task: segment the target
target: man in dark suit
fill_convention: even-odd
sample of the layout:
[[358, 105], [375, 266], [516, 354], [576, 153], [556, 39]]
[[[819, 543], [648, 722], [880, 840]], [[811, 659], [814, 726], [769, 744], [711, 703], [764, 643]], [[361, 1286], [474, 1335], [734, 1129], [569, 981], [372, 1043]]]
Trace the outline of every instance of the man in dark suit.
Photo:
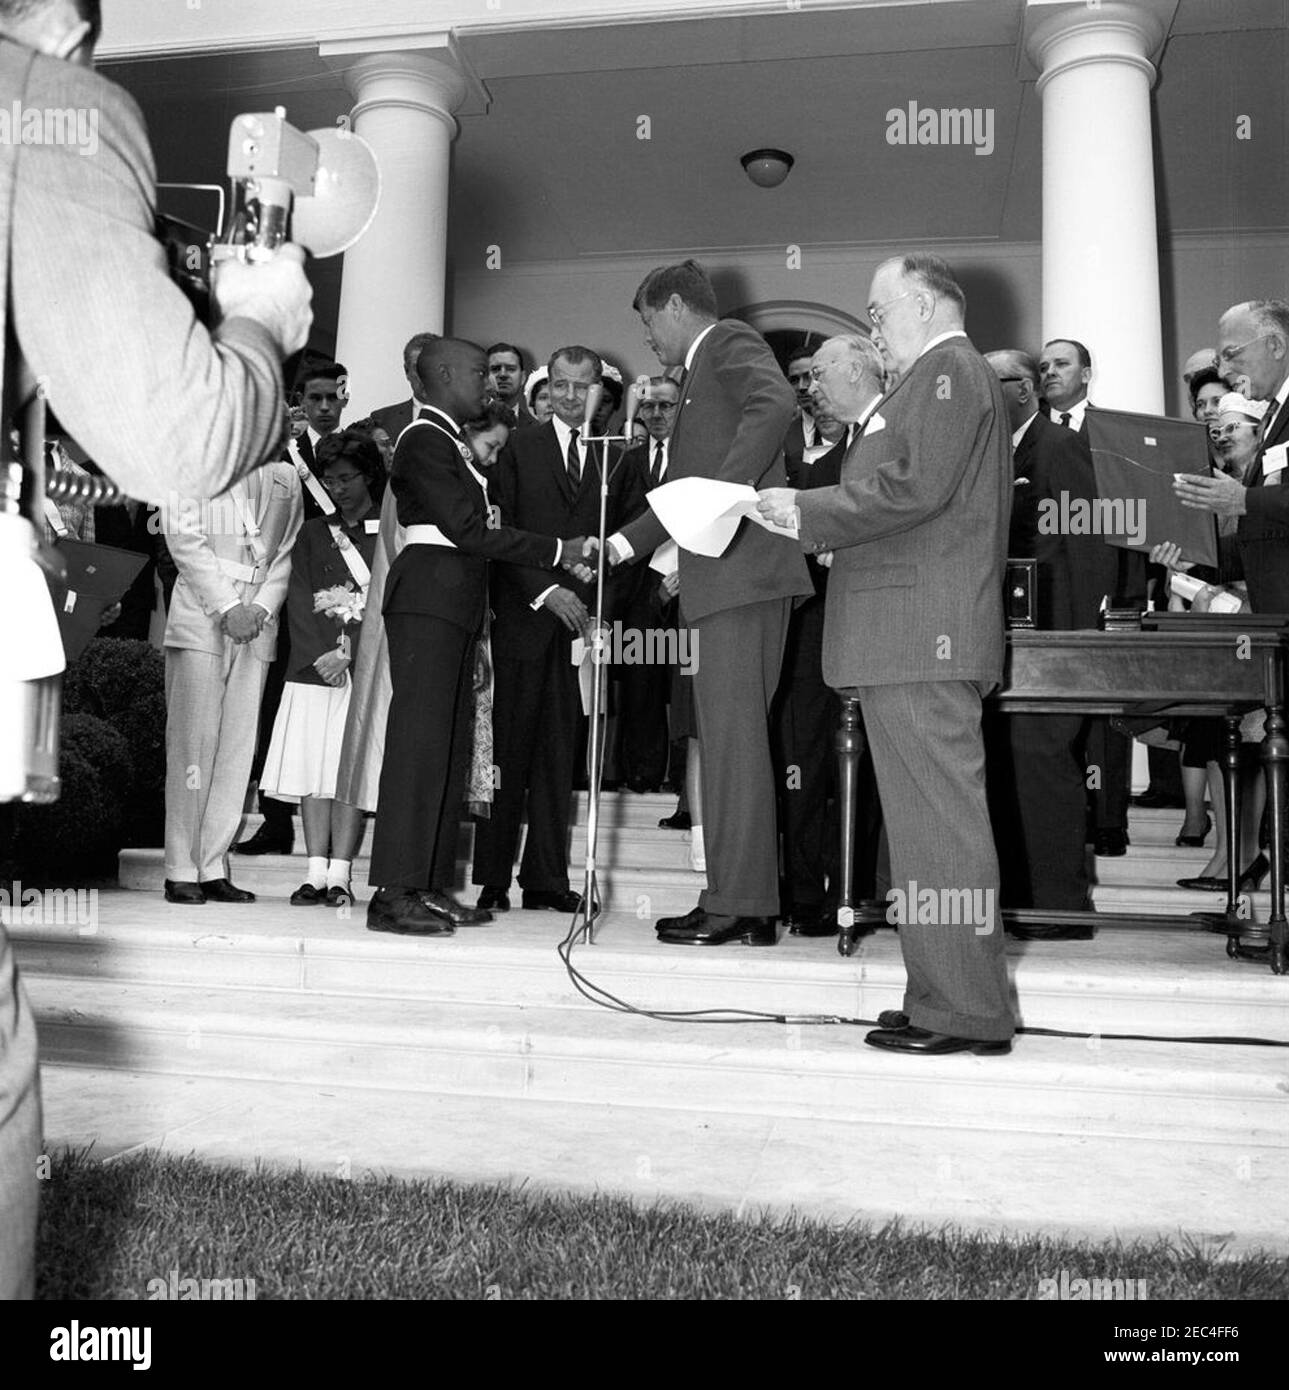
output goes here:
[[[836, 743], [841, 701], [823, 677], [823, 640], [830, 557], [806, 557], [816, 592], [793, 610], [774, 715], [784, 866], [785, 921], [792, 935], [833, 936], [838, 931], [835, 913], [840, 870]], [[804, 489], [836, 486], [851, 436], [861, 429], [882, 395], [883, 369], [880, 355], [869, 339], [855, 335], [828, 339], [807, 362], [812, 395], [812, 420], [817, 442], [785, 450], [789, 488]], [[861, 762], [855, 897], [871, 896], [880, 822], [869, 756]]]
[[[524, 908], [574, 912], [581, 896], [569, 890], [567, 854], [568, 820], [577, 757], [581, 702], [577, 669], [571, 664], [571, 638], [584, 632], [596, 598], [594, 584], [553, 584], [548, 570], [511, 563], [496, 567], [492, 643], [495, 678], [493, 706], [494, 752], [497, 780], [490, 818], [477, 827], [472, 878], [481, 887], [480, 908], [506, 910], [519, 832], [526, 810], [528, 830], [519, 878]], [[601, 381], [602, 360], [586, 347], [559, 348], [548, 363], [554, 416], [545, 424], [516, 431], [497, 462], [494, 493], [504, 521], [524, 529], [563, 538], [598, 533], [602, 445], [582, 443], [588, 396]], [[643, 504], [644, 486], [640, 470], [615, 446], [608, 449], [609, 486], [607, 518], [610, 529], [636, 514]], [[606, 619], [612, 623], [614, 591], [634, 576], [615, 578], [607, 590]]]
[[[622, 666], [615, 671], [618, 692], [619, 764], [629, 790], [640, 793], [657, 792], [666, 778], [669, 752], [667, 710], [672, 668], [664, 664], [643, 662]], [[649, 435], [644, 445], [630, 451], [629, 459], [639, 469], [646, 493], [668, 480], [669, 439], [679, 404], [680, 388], [672, 378], [660, 376], [650, 379], [645, 399], [640, 403], [638, 414]], [[622, 619], [625, 628], [641, 631], [667, 626], [659, 593], [659, 575], [649, 568], [647, 557], [636, 567], [623, 598]]]
[[1012, 487], [1012, 465], [1007, 418], [998, 381], [963, 332], [964, 297], [948, 266], [935, 255], [909, 255], [879, 265], [870, 288], [869, 311], [885, 366], [899, 376], [848, 453], [839, 486], [799, 492], [779, 488], [762, 495], [762, 513], [780, 524], [799, 516], [801, 544], [816, 551], [834, 550], [824, 636], [825, 678], [837, 689], [857, 687], [889, 837], [895, 918], [908, 977], [904, 1013], [865, 1037], [873, 1047], [921, 1055], [961, 1051], [996, 1054], [1008, 1051], [1014, 1029], [997, 897], [1000, 873], [987, 809], [981, 699], [1001, 681], [1003, 661], [1002, 585]]
[[[1086, 848], [1087, 806], [1083, 745], [1088, 719], [1080, 714], [992, 714], [986, 721], [991, 806], [1000, 857], [1004, 906], [1086, 911], [1091, 907]], [[1064, 533], [1050, 518], [1064, 514], [1060, 500], [1091, 502], [1098, 495], [1090, 456], [1075, 432], [1051, 421], [1039, 408], [1039, 369], [1030, 355], [1015, 349], [993, 352], [986, 358], [1002, 384], [1014, 452], [1015, 484], [1008, 554], [1037, 560], [1036, 627], [1043, 630], [1095, 629], [1102, 600], [1114, 596], [1119, 582], [1119, 553], [1099, 535]], [[1010, 933], [1024, 939], [1086, 939], [1094, 935], [1090, 925], [1039, 928], [1011, 927]]]
[[491, 913], [466, 907], [452, 896], [458, 831], [471, 742], [474, 643], [483, 625], [487, 601], [487, 560], [501, 559], [549, 571], [560, 565], [587, 573], [578, 563], [588, 546], [581, 538], [564, 542], [495, 523], [484, 482], [460, 427], [483, 408], [487, 361], [480, 346], [460, 340], [438, 339], [422, 349], [418, 364], [418, 398], [428, 405], [397, 446], [390, 482], [400, 524], [407, 528], [407, 543], [389, 569], [383, 604], [392, 685], [369, 880], [377, 890], [368, 906], [368, 929], [429, 936], [491, 920]]
[[814, 351], [803, 343], [793, 350], [787, 364], [786, 377], [796, 396], [797, 411], [784, 440], [785, 469], [790, 480], [799, 469], [805, 449], [817, 447], [822, 441], [815, 421], [811, 371]]
[[421, 385], [417, 376], [417, 366], [421, 350], [436, 340], [437, 335], [426, 332], [413, 335], [403, 347], [403, 369], [411, 390], [411, 397], [373, 410], [369, 418], [386, 432], [392, 444], [396, 444], [400, 434], [425, 405], [416, 397]]
[[[707, 885], [696, 908], [682, 918], [660, 918], [656, 929], [664, 943], [717, 946], [732, 941], [773, 946], [779, 909], [774, 776], [767, 720], [779, 678], [792, 598], [814, 592], [801, 551], [787, 539], [745, 520], [722, 556], [709, 558], [680, 549], [679, 596], [682, 620], [692, 628], [699, 650], [693, 690], [701, 756]], [[645, 326], [646, 339], [664, 367], [683, 366], [682, 396], [670, 443], [669, 471], [673, 481], [694, 476], [769, 488], [783, 485], [782, 441], [792, 417], [793, 395], [765, 341], [744, 323], [717, 319], [716, 296], [704, 269], [692, 260], [651, 271], [632, 301]], [[646, 512], [608, 540], [613, 561], [650, 554], [668, 535], [653, 513]]]
[[1088, 386], [1093, 372], [1090, 351], [1078, 340], [1054, 339], [1044, 345], [1038, 366], [1045, 411], [1053, 421], [1086, 437], [1084, 417], [1088, 403]]
[[1236, 304], [1223, 315], [1219, 324], [1219, 361], [1228, 385], [1251, 399], [1268, 401], [1259, 448], [1243, 480], [1225, 477], [1175, 479], [1174, 488], [1185, 505], [1209, 510], [1220, 516], [1238, 516], [1237, 537], [1252, 609], [1259, 613], [1289, 613], [1289, 484], [1284, 477], [1289, 450], [1289, 303], [1281, 300], [1261, 300]]

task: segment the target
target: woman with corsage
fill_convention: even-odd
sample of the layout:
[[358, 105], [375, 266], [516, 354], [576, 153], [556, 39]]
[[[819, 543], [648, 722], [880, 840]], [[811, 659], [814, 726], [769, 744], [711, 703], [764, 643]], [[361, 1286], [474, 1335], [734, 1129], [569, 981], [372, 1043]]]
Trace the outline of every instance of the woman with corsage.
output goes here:
[[351, 905], [351, 868], [364, 828], [361, 808], [336, 798], [337, 771], [352, 689], [350, 674], [360, 633], [379, 527], [378, 489], [384, 472], [379, 450], [371, 438], [350, 428], [325, 437], [316, 448], [321, 481], [337, 507], [334, 515], [306, 521], [294, 546], [286, 609], [291, 641], [291, 661], [261, 781], [262, 791], [283, 801], [300, 803], [308, 863], [306, 881], [290, 895], [292, 905]]

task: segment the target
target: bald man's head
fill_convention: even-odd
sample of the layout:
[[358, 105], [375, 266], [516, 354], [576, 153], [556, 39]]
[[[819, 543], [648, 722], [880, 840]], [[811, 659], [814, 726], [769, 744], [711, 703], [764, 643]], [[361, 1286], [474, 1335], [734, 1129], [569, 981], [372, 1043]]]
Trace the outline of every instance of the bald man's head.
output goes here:
[[1007, 408], [1010, 427], [1013, 433], [1037, 412], [1039, 404], [1039, 367], [1032, 355], [1017, 349], [1004, 349], [986, 354], [986, 361], [999, 379]]

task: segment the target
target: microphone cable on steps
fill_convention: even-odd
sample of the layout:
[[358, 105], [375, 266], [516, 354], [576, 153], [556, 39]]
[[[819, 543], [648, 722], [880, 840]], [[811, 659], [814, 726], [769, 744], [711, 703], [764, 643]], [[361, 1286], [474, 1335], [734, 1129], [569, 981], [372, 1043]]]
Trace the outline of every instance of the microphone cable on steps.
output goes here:
[[[724, 1007], [682, 1010], [648, 1008], [632, 1004], [589, 979], [573, 964], [572, 953], [585, 926], [586, 904], [572, 916], [568, 934], [558, 945], [557, 950], [572, 985], [587, 1000], [610, 1011], [652, 1019], [659, 1022], [770, 1024], [785, 1026], [814, 1026], [837, 1025], [871, 1028], [883, 1026], [879, 1020], [830, 1014], [792, 1014]], [[1020, 1026], [1015, 1029], [1016, 1036], [1064, 1038], [1076, 1040], [1121, 1041], [1208, 1046], [1239, 1046], [1289, 1048], [1289, 1040], [1239, 1036], [1211, 1035], [1170, 1036], [1146, 1033], [1087, 1032], [1032, 1026]], [[590, 900], [593, 919], [600, 915], [598, 884], [592, 874]]]

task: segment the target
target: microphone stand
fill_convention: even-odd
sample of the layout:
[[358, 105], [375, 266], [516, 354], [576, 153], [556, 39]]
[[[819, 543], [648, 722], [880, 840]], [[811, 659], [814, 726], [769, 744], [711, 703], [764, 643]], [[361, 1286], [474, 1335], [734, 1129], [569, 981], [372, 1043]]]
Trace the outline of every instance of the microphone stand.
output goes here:
[[604, 603], [608, 488], [611, 470], [608, 466], [607, 445], [611, 442], [624, 442], [628, 436], [601, 436], [583, 435], [589, 460], [595, 456], [591, 445], [600, 444], [599, 465], [600, 486], [596, 565], [596, 597], [590, 649], [593, 670], [587, 763], [588, 777], [588, 807], [583, 897], [583, 923], [579, 939], [586, 944], [595, 945], [594, 924], [600, 912], [596, 895], [596, 859], [603, 758], [603, 741], [599, 722], [603, 711], [605, 650]]

